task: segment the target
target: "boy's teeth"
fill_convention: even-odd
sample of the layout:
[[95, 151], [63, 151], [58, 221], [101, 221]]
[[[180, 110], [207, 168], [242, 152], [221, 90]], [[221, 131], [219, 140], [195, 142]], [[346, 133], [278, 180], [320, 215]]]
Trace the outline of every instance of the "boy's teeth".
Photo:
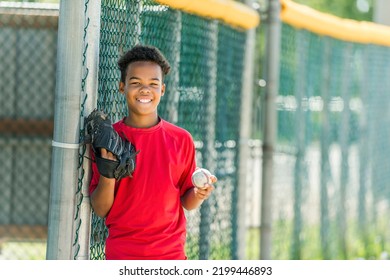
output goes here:
[[147, 103], [151, 101], [150, 99], [139, 99], [138, 101], [142, 103]]

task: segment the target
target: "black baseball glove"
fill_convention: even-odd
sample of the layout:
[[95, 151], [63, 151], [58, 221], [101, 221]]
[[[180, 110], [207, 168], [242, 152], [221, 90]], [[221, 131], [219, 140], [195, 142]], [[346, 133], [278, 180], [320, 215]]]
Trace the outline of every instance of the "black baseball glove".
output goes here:
[[[132, 174], [135, 169], [135, 158], [138, 153], [130, 142], [120, 137], [113, 127], [111, 121], [106, 114], [96, 109], [85, 119], [86, 132], [85, 143], [91, 143], [94, 153], [97, 167], [100, 174], [108, 178], [114, 178], [118, 180], [128, 176], [132, 177]], [[101, 147], [112, 153], [118, 160], [113, 160], [102, 158], [101, 153]]]

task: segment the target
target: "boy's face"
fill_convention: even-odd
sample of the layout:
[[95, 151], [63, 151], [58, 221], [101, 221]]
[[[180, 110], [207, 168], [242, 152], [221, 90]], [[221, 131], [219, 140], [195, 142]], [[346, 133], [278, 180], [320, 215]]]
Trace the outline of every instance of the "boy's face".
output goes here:
[[157, 106], [159, 105], [161, 98], [164, 94], [165, 90], [165, 84], [163, 83], [161, 66], [153, 62], [141, 61], [129, 63], [127, 70], [125, 82], [120, 82], [119, 89], [121, 93], [125, 94], [126, 99], [129, 111], [138, 116], [146, 116], [153, 117], [157, 116]]

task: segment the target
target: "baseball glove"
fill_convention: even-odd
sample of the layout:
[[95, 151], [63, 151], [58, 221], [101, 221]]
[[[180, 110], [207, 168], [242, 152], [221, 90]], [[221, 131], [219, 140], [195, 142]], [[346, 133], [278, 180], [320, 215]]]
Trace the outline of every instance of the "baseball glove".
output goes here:
[[[128, 176], [132, 177], [132, 174], [135, 169], [135, 158], [138, 153], [130, 142], [120, 137], [113, 127], [111, 121], [106, 114], [96, 109], [86, 118], [86, 134], [85, 143], [90, 143], [94, 151], [96, 164], [100, 174], [108, 178], [114, 178], [118, 180]], [[101, 157], [101, 148], [104, 148], [115, 156], [117, 160], [106, 159]]]

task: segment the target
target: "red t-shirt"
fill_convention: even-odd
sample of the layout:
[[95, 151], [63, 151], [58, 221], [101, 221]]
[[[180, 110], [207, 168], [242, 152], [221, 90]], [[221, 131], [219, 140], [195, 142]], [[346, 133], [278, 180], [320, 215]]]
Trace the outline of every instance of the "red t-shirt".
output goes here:
[[[132, 178], [126, 177], [116, 183], [114, 202], [106, 218], [106, 223], [109, 233], [106, 243], [106, 259], [186, 259], [184, 248], [186, 237], [186, 220], [180, 198], [188, 189], [192, 188], [191, 175], [194, 171], [196, 166], [195, 159], [195, 150], [193, 140], [189, 132], [168, 122], [161, 120], [156, 126], [145, 129], [129, 127], [122, 120], [114, 124], [114, 128], [121, 136], [126, 135], [127, 139], [140, 151], [136, 158], [136, 167]], [[92, 167], [92, 178], [90, 186], [90, 194], [96, 188], [100, 176], [94, 163]]]

